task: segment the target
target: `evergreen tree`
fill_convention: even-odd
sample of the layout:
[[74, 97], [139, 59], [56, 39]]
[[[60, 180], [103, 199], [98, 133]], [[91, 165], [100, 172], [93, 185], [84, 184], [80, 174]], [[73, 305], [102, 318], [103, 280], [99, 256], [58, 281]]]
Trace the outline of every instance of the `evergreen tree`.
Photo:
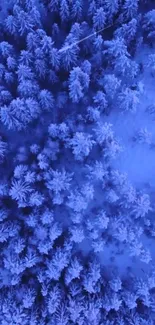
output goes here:
[[69, 20], [69, 13], [70, 15], [69, 9], [69, 5], [67, 0], [61, 0], [60, 8], [60, 12], [61, 20], [64, 22]]
[[17, 180], [17, 181], [14, 180], [12, 184], [12, 186], [10, 190], [10, 195], [12, 198], [13, 199], [19, 201], [19, 202], [26, 201], [27, 195], [27, 194], [31, 192], [32, 190], [29, 185], [30, 184], [27, 184], [21, 180]]
[[77, 45], [74, 45], [74, 38], [73, 40], [73, 44], [69, 44], [65, 43], [63, 47], [61, 48], [59, 52], [60, 52], [60, 59], [65, 70], [70, 71], [71, 68], [77, 64], [78, 58], [78, 53], [79, 51]]
[[65, 276], [65, 280], [67, 285], [69, 285], [69, 284], [73, 279], [80, 278], [80, 274], [83, 269], [83, 268], [78, 259], [75, 257], [71, 262], [67, 269]]
[[10, 56], [12, 56], [14, 51], [13, 50], [13, 46], [7, 42], [3, 41], [4, 42], [0, 42], [0, 52], [3, 58], [6, 59]]
[[47, 188], [53, 191], [57, 194], [62, 191], [67, 191], [69, 189], [73, 174], [70, 174], [68, 173], [64, 170], [60, 171], [56, 170], [51, 170], [45, 173], [45, 179], [47, 182]]
[[90, 79], [87, 73], [85, 73], [78, 67], [75, 68], [74, 67], [70, 74], [69, 81], [69, 95], [73, 102], [79, 102], [79, 101], [84, 95], [84, 91], [88, 89], [89, 85]]
[[88, 205], [87, 201], [86, 200], [82, 194], [77, 190], [76, 189], [73, 193], [72, 191], [68, 197], [68, 199], [67, 206], [73, 210], [74, 211], [78, 213], [82, 212], [82, 211], [86, 210], [86, 209]]
[[17, 18], [18, 29], [19, 33], [21, 36], [25, 36], [30, 32], [32, 31], [35, 25], [35, 22], [34, 21], [29, 14], [22, 10], [18, 9], [16, 9], [15, 14], [15, 15]]
[[96, 137], [97, 142], [101, 145], [105, 144], [112, 140], [114, 135], [112, 129], [112, 124], [106, 123], [103, 124], [99, 123], [98, 124], [97, 128], [94, 129], [94, 130]]
[[143, 194], [143, 195], [138, 197], [136, 201], [133, 209], [133, 213], [134, 213], [136, 218], [143, 217], [141, 218], [145, 217], [145, 216], [148, 212], [152, 210], [151, 206], [150, 205], [150, 199], [148, 194]]
[[76, 21], [80, 21], [82, 17], [82, 15], [83, 5], [82, 0], [75, 0], [73, 4], [72, 5], [72, 9], [71, 14], [72, 18], [78, 20]]
[[89, 1], [89, 4], [88, 13], [90, 17], [93, 17], [94, 13], [95, 12], [96, 12], [97, 7], [96, 0], [91, 0], [93, 1]]
[[132, 19], [132, 18], [136, 17], [138, 10], [138, 4], [139, 0], [133, 1], [135, 0], [125, 0], [125, 2], [123, 6], [123, 16], [124, 16], [126, 20]]
[[14, 36], [17, 37], [18, 33], [18, 24], [17, 20], [13, 15], [10, 15], [5, 19], [5, 23], [6, 29], [9, 34]]
[[119, 7], [119, 0], [105, 0], [103, 5], [104, 5], [108, 20], [111, 22], [112, 22], [113, 17], [118, 13]]
[[78, 103], [80, 99], [84, 96], [81, 85], [78, 79], [72, 80], [72, 76], [71, 75], [70, 80], [71, 82], [69, 86], [69, 93], [70, 97], [74, 103]]
[[41, 106], [43, 110], [51, 111], [53, 109], [54, 105], [54, 99], [52, 93], [45, 89], [43, 91], [42, 89], [40, 93], [39, 94], [39, 101]]
[[106, 20], [106, 16], [103, 8], [102, 7], [98, 9], [97, 10], [94, 16], [93, 17], [93, 24], [95, 29], [100, 30], [104, 28]]
[[133, 90], [129, 88], [125, 88], [124, 91], [121, 92], [118, 98], [118, 102], [120, 106], [120, 109], [124, 110], [122, 111], [127, 111], [136, 112], [137, 107], [139, 103], [139, 92], [137, 90]]
[[137, 63], [128, 58], [127, 56], [123, 55], [122, 56], [117, 58], [114, 64], [114, 68], [116, 73], [119, 77], [123, 77], [126, 76], [127, 78], [127, 84], [130, 84], [132, 80], [134, 80], [137, 76], [139, 71], [139, 67]]
[[82, 160], [89, 155], [90, 151], [95, 143], [95, 141], [93, 140], [91, 135], [80, 132], [76, 132], [73, 138], [70, 140], [69, 141], [68, 145], [72, 148], [75, 159], [80, 160]]
[[57, 12], [59, 7], [59, 0], [50, 0], [49, 7], [52, 13], [53, 12]]
[[115, 33], [115, 37], [119, 37], [119, 38], [123, 37], [128, 46], [130, 43], [130, 42], [134, 40], [136, 36], [137, 30], [137, 21], [134, 17], [133, 19], [129, 21], [129, 23], [121, 25], [123, 26], [119, 28], [118, 28]]
[[8, 127], [8, 129], [14, 129], [21, 130], [27, 127], [28, 123], [32, 122], [32, 120], [37, 118], [40, 112], [40, 109], [36, 101], [30, 98], [25, 100], [17, 98], [12, 101], [9, 106], [3, 106], [1, 109], [1, 119], [2, 123]]
[[87, 292], [91, 294], [92, 293], [96, 293], [97, 291], [97, 283], [99, 280], [101, 275], [100, 270], [100, 266], [95, 260], [94, 263], [90, 263], [87, 271], [88, 272], [83, 275], [83, 284], [84, 288]]
[[155, 10], [153, 9], [151, 10], [145, 14], [143, 24], [143, 28], [144, 32], [147, 32], [148, 39], [153, 40], [154, 40], [155, 34], [154, 34], [155, 18]]
[[94, 97], [93, 98], [94, 102], [97, 106], [101, 112], [105, 111], [107, 107], [108, 104], [106, 98], [105, 94], [101, 91], [98, 91]]
[[129, 56], [129, 54], [127, 50], [127, 47], [124, 40], [121, 35], [121, 39], [120, 37], [117, 37], [109, 41], [105, 41], [104, 44], [104, 46], [108, 49], [105, 49], [103, 53], [108, 55], [108, 57], [116, 58], [121, 57], [123, 56], [121, 55]]

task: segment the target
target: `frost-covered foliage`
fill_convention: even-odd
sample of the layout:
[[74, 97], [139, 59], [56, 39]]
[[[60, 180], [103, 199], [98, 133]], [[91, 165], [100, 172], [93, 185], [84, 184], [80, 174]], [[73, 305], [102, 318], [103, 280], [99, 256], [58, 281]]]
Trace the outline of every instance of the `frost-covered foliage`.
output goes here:
[[[133, 187], [126, 175], [115, 169], [114, 161], [124, 148], [114, 129], [114, 122], [110, 122], [110, 112], [120, 112], [125, 116], [138, 110], [142, 91], [142, 84], [139, 80], [140, 66], [134, 59], [134, 55], [142, 39], [153, 44], [155, 33], [155, 11], [151, 6], [153, 1], [123, 0], [43, 0], [11, 0], [4, 2], [0, 11], [0, 195], [0, 325], [117, 325], [146, 324], [153, 325], [155, 276], [150, 267], [153, 257], [145, 242], [149, 235], [153, 237], [154, 231], [153, 220], [154, 204], [148, 194]], [[142, 147], [145, 143], [154, 149], [151, 133], [145, 128], [136, 128], [134, 138]], [[152, 69], [152, 77], [155, 70], [155, 56], [151, 54], [146, 65]], [[134, 266], [132, 270], [123, 268], [125, 258]], [[120, 270], [115, 260], [119, 255], [122, 259]], [[134, 276], [137, 269], [143, 271], [144, 266], [146, 272], [141, 272], [139, 277]], [[147, 110], [153, 115], [155, 111], [154, 105]], [[126, 270], [122, 277], [121, 268]]]

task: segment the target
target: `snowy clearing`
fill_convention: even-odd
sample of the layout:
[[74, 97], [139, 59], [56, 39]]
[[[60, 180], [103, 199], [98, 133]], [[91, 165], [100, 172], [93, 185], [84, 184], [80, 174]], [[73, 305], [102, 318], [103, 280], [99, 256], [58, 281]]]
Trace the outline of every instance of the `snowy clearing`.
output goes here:
[[[151, 69], [147, 67], [148, 58], [149, 54], [152, 54], [152, 49], [147, 47], [143, 47], [137, 55], [137, 62], [143, 62], [144, 72], [139, 76], [139, 81], [144, 84], [144, 92], [141, 96], [139, 105], [136, 113], [126, 112], [119, 112], [113, 110], [107, 118], [108, 122], [112, 123], [116, 135], [119, 139], [123, 147], [123, 152], [119, 156], [113, 163], [114, 167], [123, 172], [128, 174], [129, 181], [130, 181], [138, 188], [145, 189], [145, 192], [149, 190], [150, 187], [155, 186], [155, 147], [153, 146], [155, 143], [155, 114], [150, 114], [146, 111], [148, 107], [155, 103], [154, 93], [155, 79], [151, 75]], [[133, 138], [138, 130], [146, 128], [152, 135], [152, 147], [147, 144], [142, 144], [134, 142]]]

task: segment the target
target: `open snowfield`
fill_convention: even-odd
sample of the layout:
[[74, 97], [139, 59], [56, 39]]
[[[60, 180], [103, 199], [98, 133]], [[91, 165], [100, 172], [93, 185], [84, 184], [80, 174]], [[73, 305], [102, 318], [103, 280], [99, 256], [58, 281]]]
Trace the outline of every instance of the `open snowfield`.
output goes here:
[[[123, 151], [115, 161], [114, 159], [114, 167], [121, 171], [128, 174], [128, 178], [135, 187], [140, 189], [145, 192], [152, 191], [155, 186], [155, 113], [150, 115], [147, 111], [147, 108], [155, 103], [155, 78], [151, 74], [151, 69], [147, 66], [149, 54], [152, 54], [152, 49], [147, 47], [143, 47], [137, 54], [137, 62], [142, 63], [144, 70], [142, 74], [140, 75], [139, 80], [143, 85], [144, 89], [143, 93], [140, 98], [140, 102], [138, 105], [136, 113], [126, 112], [120, 112], [113, 110], [106, 120], [113, 124], [113, 128], [123, 147]], [[148, 132], [152, 133], [151, 145], [147, 144], [136, 143], [133, 138], [138, 130], [146, 128]]]

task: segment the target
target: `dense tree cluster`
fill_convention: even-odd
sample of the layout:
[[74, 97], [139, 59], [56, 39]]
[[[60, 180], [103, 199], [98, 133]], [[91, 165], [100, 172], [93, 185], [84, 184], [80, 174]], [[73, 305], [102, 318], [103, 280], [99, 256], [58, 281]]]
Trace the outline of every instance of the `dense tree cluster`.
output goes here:
[[[113, 125], [104, 119], [113, 110], [121, 110], [123, 114], [136, 112], [143, 86], [137, 81], [142, 68], [134, 61], [134, 56], [140, 45], [144, 42], [152, 45], [155, 37], [155, 11], [151, 6], [151, 1], [125, 0], [43, 0], [11, 0], [6, 9], [7, 14], [1, 14], [0, 49], [0, 168], [1, 174], [0, 185], [0, 320], [2, 325], [73, 325], [139, 325], [153, 325], [155, 276], [153, 270], [143, 276], [136, 277], [132, 271], [127, 270], [125, 276], [121, 276], [116, 266], [104, 263], [106, 251], [116, 247], [137, 263], [148, 265], [152, 260], [152, 255], [142, 240], [145, 235], [154, 236], [151, 199], [148, 194], [143, 193], [134, 188], [125, 174], [114, 168], [112, 162], [124, 150], [113, 130]], [[151, 136], [146, 129], [139, 129], [133, 140], [143, 144], [151, 145]], [[148, 60], [154, 74], [155, 60], [153, 53]], [[155, 108], [151, 107], [149, 113], [154, 114]]]

